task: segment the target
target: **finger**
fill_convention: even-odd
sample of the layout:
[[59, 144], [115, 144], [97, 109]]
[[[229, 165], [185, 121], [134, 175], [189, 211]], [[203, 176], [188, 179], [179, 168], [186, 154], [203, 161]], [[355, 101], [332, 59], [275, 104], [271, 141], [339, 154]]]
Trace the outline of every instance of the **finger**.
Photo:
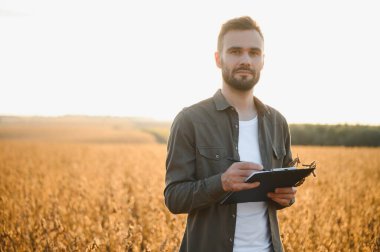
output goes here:
[[237, 170], [232, 173], [235, 178], [235, 176], [238, 177], [243, 177], [244, 179], [248, 177], [253, 173], [252, 170]]
[[245, 183], [246, 181], [246, 176], [234, 176], [230, 178], [229, 181], [231, 183], [237, 184], [240, 183]]
[[239, 162], [234, 164], [241, 170], [263, 170], [263, 166], [260, 164], [255, 163], [251, 162]]
[[[233, 175], [235, 176], [229, 176], [226, 181], [228, 181], [228, 183], [233, 184], [238, 184], [240, 183], [245, 184], [243, 183], [247, 184], [247, 183], [246, 180], [248, 176], [247, 176], [243, 174], [238, 175], [238, 174]], [[248, 183], [248, 184], [252, 184], [253, 183]]]
[[250, 176], [253, 172], [251, 171], [253, 170], [238, 170], [237, 173], [239, 176], [246, 177]]
[[272, 200], [283, 206], [289, 206], [290, 204], [290, 200], [288, 199], [272, 198], [271, 198]]
[[233, 192], [234, 191], [238, 191], [252, 189], [257, 187], [261, 184], [258, 182], [254, 182], [256, 183], [236, 183], [231, 186]]
[[295, 194], [297, 191], [296, 187], [287, 187], [283, 188], [277, 188], [275, 189], [275, 193], [291, 193]]
[[267, 195], [268, 197], [273, 199], [274, 198], [286, 199], [288, 200], [293, 198], [296, 196], [293, 194], [282, 194], [272, 193], [268, 193]]

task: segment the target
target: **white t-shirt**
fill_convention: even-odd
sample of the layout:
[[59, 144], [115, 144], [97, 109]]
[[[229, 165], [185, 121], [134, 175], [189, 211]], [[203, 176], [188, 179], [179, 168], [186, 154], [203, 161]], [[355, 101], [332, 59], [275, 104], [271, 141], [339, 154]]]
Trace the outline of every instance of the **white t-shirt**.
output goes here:
[[[236, 226], [233, 251], [236, 252], [250, 252], [254, 251], [267, 252], [272, 251], [271, 239], [268, 216], [267, 202], [249, 202], [245, 203], [238, 203], [237, 207]], [[238, 144], [240, 160], [243, 161], [247, 161], [262, 164], [260, 153], [258, 137], [258, 121], [257, 116], [253, 119], [248, 121], [239, 121], [239, 140]]]

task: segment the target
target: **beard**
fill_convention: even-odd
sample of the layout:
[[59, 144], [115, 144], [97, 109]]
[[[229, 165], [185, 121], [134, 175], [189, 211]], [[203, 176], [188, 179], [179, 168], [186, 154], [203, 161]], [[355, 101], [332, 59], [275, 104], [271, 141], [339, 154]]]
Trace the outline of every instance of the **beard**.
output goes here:
[[[244, 66], [235, 69], [231, 71], [230, 69], [224, 66], [222, 68], [222, 76], [225, 83], [231, 87], [237, 90], [242, 91], [248, 91], [252, 89], [258, 82], [260, 78], [260, 72], [249, 68], [250, 67], [242, 67]], [[254, 76], [251, 79], [246, 76], [242, 76], [240, 79], [235, 78], [235, 73], [241, 70], [250, 71], [250, 73]]]

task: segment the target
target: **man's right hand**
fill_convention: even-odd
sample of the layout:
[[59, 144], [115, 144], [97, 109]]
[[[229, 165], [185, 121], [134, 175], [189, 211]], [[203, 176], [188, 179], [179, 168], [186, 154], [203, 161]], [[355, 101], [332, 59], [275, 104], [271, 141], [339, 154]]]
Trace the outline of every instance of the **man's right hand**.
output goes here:
[[251, 172], [262, 170], [263, 166], [259, 164], [250, 162], [235, 162], [222, 174], [221, 179], [222, 185], [224, 191], [238, 191], [250, 189], [258, 187], [260, 183], [259, 182], [249, 183], [245, 183], [245, 179], [253, 173]]

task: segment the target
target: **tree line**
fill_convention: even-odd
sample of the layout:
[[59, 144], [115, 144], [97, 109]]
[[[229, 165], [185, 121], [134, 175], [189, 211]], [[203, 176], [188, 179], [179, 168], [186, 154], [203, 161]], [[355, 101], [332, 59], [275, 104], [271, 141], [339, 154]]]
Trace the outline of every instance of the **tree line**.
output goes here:
[[290, 124], [290, 128], [293, 145], [310, 145], [333, 146], [380, 146], [380, 126], [352, 125], [343, 124], [341, 125], [331, 125], [309, 124]]

